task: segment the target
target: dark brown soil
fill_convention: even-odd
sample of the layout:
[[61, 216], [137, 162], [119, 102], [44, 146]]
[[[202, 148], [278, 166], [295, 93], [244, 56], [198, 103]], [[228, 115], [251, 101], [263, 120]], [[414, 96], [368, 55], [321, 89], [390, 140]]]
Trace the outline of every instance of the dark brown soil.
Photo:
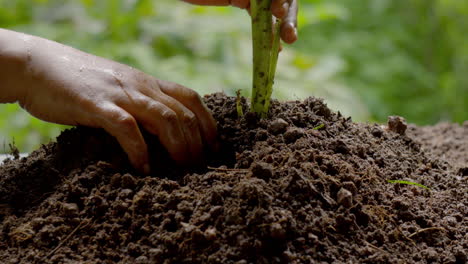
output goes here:
[[[53, 143], [44, 146], [26, 158], [7, 161], [0, 169], [0, 263], [359, 263], [467, 263], [468, 243], [468, 127], [444, 124], [429, 128], [407, 127], [398, 118], [392, 119], [388, 128], [373, 124], [359, 124], [330, 111], [321, 100], [310, 98], [302, 102], [273, 103], [269, 120], [258, 121], [251, 113], [238, 119], [235, 100], [218, 93], [204, 98], [218, 120], [222, 151], [208, 158], [209, 168], [188, 169], [177, 168], [152, 138], [155, 172], [150, 176], [142, 176], [132, 170], [116, 141], [101, 130], [79, 128], [66, 131]], [[429, 190], [415, 185], [388, 182], [388, 180], [403, 180], [426, 185]]]
[[457, 124], [443, 123], [434, 126], [422, 127], [410, 126], [409, 135], [414, 138], [417, 142], [421, 143], [425, 151], [426, 152], [432, 154], [436, 157], [443, 159], [451, 163], [456, 167], [465, 168], [468, 166], [468, 121], [464, 121], [466, 122], [461, 126]]

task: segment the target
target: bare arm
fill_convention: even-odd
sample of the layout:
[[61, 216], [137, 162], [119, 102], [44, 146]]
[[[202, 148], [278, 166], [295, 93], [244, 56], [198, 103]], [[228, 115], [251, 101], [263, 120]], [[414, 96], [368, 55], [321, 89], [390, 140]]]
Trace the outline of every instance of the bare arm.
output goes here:
[[0, 29], [0, 103], [12, 103], [17, 101], [24, 96], [24, 84], [22, 77], [26, 69], [27, 53], [26, 40], [28, 36], [7, 30]]
[[117, 139], [128, 155], [130, 161], [136, 168], [145, 173], [149, 172], [147, 145], [142, 136], [139, 125], [158, 137], [173, 159], [181, 164], [188, 164], [200, 161], [204, 145], [216, 149], [216, 123], [198, 94], [192, 90], [177, 84], [159, 80], [129, 66], [89, 54], [53, 41], [16, 32], [0, 29], [0, 102], [19, 102], [21, 106], [33, 115], [45, 121], [69, 125], [80, 125], [103, 128]]

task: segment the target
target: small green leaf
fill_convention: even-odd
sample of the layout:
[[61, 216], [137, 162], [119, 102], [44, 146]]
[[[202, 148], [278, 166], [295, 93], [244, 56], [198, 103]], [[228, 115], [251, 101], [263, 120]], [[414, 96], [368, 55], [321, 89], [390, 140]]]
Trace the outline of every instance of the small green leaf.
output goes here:
[[322, 129], [325, 125], [323, 124], [319, 124], [319, 125], [313, 128], [313, 130], [318, 130]]
[[403, 184], [412, 185], [427, 189], [427, 190], [431, 190], [427, 186], [417, 183], [409, 181], [401, 180], [386, 180], [390, 183], [396, 183]]

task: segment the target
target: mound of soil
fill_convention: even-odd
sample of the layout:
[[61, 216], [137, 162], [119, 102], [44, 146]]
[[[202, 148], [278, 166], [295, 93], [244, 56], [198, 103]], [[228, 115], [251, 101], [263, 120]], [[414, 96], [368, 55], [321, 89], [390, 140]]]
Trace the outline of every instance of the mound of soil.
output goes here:
[[431, 154], [438, 158], [443, 159], [462, 169], [468, 166], [468, 121], [464, 121], [466, 122], [461, 126], [457, 124], [441, 123], [434, 126], [420, 127], [410, 126], [409, 135], [422, 145], [425, 151], [426, 152]]
[[[468, 126], [440, 125], [430, 128], [407, 127], [399, 118], [392, 119], [388, 127], [371, 124], [358, 124], [333, 112], [319, 99], [281, 103], [273, 102], [268, 120], [258, 120], [252, 113], [238, 119], [235, 100], [220, 93], [204, 97], [218, 122], [222, 151], [208, 157], [208, 167], [191, 169], [176, 167], [152, 137], [154, 173], [150, 176], [140, 175], [131, 169], [124, 154], [114, 139], [101, 130], [80, 127], [63, 132], [56, 142], [43, 146], [26, 158], [10, 160], [0, 167], [0, 258], [3, 263], [285, 263], [466, 263], [468, 243], [468, 164], [467, 160]], [[388, 180], [406, 181], [422, 184], [429, 189], [412, 184], [392, 183]]]

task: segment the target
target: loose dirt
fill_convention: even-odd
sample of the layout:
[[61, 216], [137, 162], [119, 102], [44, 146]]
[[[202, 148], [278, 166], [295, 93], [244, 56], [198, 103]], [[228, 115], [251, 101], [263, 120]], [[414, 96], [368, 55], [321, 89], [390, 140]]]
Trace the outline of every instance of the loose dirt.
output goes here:
[[[398, 118], [391, 119], [388, 127], [375, 124], [360, 124], [333, 112], [319, 99], [281, 103], [274, 101], [268, 120], [259, 120], [251, 113], [239, 118], [236, 111], [236, 99], [219, 93], [204, 98], [219, 124], [221, 152], [208, 155], [207, 166], [199, 168], [179, 168], [172, 163], [154, 138], [146, 136], [151, 141], [154, 172], [151, 176], [143, 176], [132, 170], [124, 154], [114, 139], [101, 130], [81, 127], [63, 132], [55, 142], [43, 146], [28, 157], [6, 161], [0, 168], [0, 263], [300, 263], [467, 263], [468, 243], [468, 126], [444, 124], [422, 128], [406, 125]], [[422, 184], [429, 189], [410, 184], [392, 183], [388, 180], [398, 180]], [[246, 113], [246, 102], [242, 101]]]

